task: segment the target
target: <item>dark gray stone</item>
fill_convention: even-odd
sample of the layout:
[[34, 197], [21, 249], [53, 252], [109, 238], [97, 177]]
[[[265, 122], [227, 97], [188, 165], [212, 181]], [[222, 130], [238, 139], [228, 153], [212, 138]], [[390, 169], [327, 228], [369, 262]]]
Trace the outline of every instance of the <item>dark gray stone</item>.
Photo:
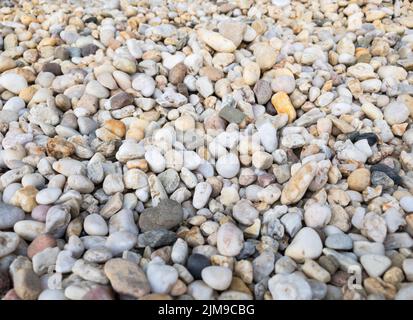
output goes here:
[[186, 266], [188, 270], [192, 275], [195, 279], [200, 279], [202, 278], [201, 274], [203, 269], [211, 265], [210, 260], [207, 256], [201, 254], [197, 254], [195, 253], [190, 256], [189, 257], [187, 262], [187, 266]]
[[110, 105], [112, 110], [119, 109], [125, 106], [133, 104], [134, 100], [133, 101], [133, 96], [125, 92], [121, 92], [111, 97], [110, 101]]
[[371, 166], [370, 170], [373, 174], [374, 171], [379, 171], [384, 173], [393, 180], [396, 184], [400, 185], [402, 181], [401, 182], [401, 178], [395, 170], [388, 166], [384, 164], [376, 164]]
[[138, 238], [138, 247], [142, 248], [148, 246], [152, 248], [155, 248], [163, 246], [169, 245], [176, 241], [177, 237], [175, 233], [171, 231], [169, 231], [165, 229], [158, 229], [156, 230], [152, 230], [139, 235]]
[[94, 55], [99, 48], [99, 47], [94, 44], [88, 44], [84, 46], [79, 50], [81, 50], [81, 54], [83, 57], [91, 55]]
[[159, 229], [172, 229], [178, 226], [182, 222], [183, 218], [183, 210], [181, 205], [177, 202], [173, 200], [168, 199], [166, 200], [161, 200], [157, 207], [149, 208], [145, 209], [142, 213], [139, 218], [139, 225], [140, 229], [144, 232]]
[[373, 171], [371, 175], [371, 182], [373, 187], [375, 187], [379, 185], [382, 185], [383, 189], [388, 189], [394, 187], [394, 181], [388, 176], [383, 172], [379, 171]]

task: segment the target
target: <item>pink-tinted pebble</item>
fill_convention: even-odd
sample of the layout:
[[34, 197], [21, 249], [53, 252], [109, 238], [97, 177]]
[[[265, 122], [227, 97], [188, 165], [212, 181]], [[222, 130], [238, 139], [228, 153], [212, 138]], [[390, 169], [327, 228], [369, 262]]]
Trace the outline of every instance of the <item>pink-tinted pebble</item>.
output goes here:
[[83, 296], [83, 300], [114, 300], [114, 296], [113, 292], [111, 288], [106, 286], [96, 286], [90, 290]]
[[45, 205], [38, 205], [33, 209], [31, 214], [32, 218], [36, 220], [41, 222], [45, 222], [46, 220], [47, 212], [50, 207], [51, 206]]
[[3, 300], [21, 300], [17, 295], [14, 289], [12, 289], [8, 291], [2, 299]]
[[51, 235], [43, 234], [36, 237], [27, 248], [27, 254], [29, 258], [32, 258], [36, 253], [40, 252], [49, 247], [54, 247], [57, 245], [56, 241]]

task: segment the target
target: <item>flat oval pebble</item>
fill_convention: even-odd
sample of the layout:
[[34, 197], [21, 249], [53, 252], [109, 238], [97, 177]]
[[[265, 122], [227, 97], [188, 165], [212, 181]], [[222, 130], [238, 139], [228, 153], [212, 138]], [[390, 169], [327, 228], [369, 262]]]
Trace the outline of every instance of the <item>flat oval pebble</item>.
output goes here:
[[217, 266], [211, 266], [204, 268], [202, 271], [202, 280], [213, 289], [221, 291], [225, 290], [230, 286], [232, 279], [232, 271], [228, 268]]
[[42, 190], [37, 193], [36, 198], [37, 203], [45, 205], [52, 204], [58, 199], [62, 192], [60, 189], [56, 188], [47, 188]]

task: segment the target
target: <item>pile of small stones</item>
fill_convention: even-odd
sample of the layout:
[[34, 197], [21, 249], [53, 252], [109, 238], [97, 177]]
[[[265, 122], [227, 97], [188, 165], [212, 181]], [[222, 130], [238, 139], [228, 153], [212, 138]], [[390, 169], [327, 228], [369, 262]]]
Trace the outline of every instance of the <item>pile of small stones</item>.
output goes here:
[[237, 0], [233, 1], [121, 0], [7, 1], [0, 9], [0, 297], [5, 300], [168, 299], [317, 299], [367, 300], [372, 299], [413, 299], [413, 3], [408, 0]]

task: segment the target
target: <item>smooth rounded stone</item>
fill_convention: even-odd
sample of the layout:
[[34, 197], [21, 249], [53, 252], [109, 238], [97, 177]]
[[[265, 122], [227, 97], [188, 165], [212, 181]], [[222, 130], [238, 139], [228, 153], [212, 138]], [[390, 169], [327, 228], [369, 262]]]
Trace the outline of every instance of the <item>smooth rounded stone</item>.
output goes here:
[[2, 198], [3, 202], [10, 205], [12, 199], [15, 194], [18, 190], [22, 188], [22, 185], [19, 183], [10, 183], [3, 191]]
[[6, 110], [14, 112], [18, 112], [23, 109], [25, 108], [25, 104], [24, 100], [19, 97], [12, 97], [5, 103], [2, 110]]
[[268, 169], [272, 164], [273, 163], [273, 159], [272, 155], [266, 152], [258, 151], [252, 155], [252, 163], [255, 168], [262, 170]]
[[240, 45], [243, 40], [244, 34], [247, 28], [246, 24], [242, 22], [232, 21], [228, 19], [221, 22], [218, 26], [219, 33], [222, 35], [226, 38], [232, 41], [237, 48]]
[[150, 292], [150, 288], [149, 283], [144, 271], [136, 264], [130, 261], [124, 259], [116, 258], [112, 259], [105, 263], [104, 268], [105, 275], [107, 276], [113, 289], [120, 294], [131, 296], [138, 299]]
[[115, 56], [114, 60], [113, 61], [113, 66], [119, 70], [126, 73], [131, 74], [132, 74], [136, 73], [137, 69], [136, 62], [130, 59], [129, 57]]
[[103, 236], [107, 235], [108, 231], [108, 227], [106, 222], [101, 215], [97, 214], [89, 214], [85, 219], [83, 225], [85, 231], [88, 235], [97, 236]]
[[108, 249], [104, 247], [99, 247], [101, 248], [96, 248], [90, 249], [85, 252], [83, 256], [83, 259], [88, 262], [101, 264], [99, 263], [104, 263], [112, 258], [113, 256], [109, 249]]
[[67, 181], [67, 185], [72, 189], [77, 191], [81, 193], [92, 193], [95, 187], [92, 181], [86, 177], [82, 175], [73, 175], [68, 177]]
[[314, 279], [323, 283], [327, 283], [330, 282], [331, 278], [330, 273], [316, 262], [312, 260], [308, 259], [307, 259], [301, 269], [309, 278]]
[[35, 221], [25, 220], [23, 220], [16, 223], [13, 228], [14, 232], [16, 233], [22, 238], [29, 241], [33, 241], [38, 235], [42, 234], [45, 230], [45, 224], [41, 222]]
[[297, 265], [295, 261], [289, 257], [287, 256], [282, 256], [282, 257], [278, 259], [275, 263], [275, 273], [278, 274], [290, 274], [294, 272], [297, 268]]
[[286, 248], [285, 255], [290, 257], [298, 262], [302, 262], [306, 259], [316, 259], [321, 255], [323, 247], [320, 237], [314, 229], [308, 227], [304, 227], [299, 231], [293, 239], [289, 246]]
[[230, 179], [231, 178], [235, 177], [238, 173], [240, 169], [240, 163], [238, 158], [235, 154], [231, 153], [222, 156], [218, 158], [218, 159], [215, 166], [218, 174], [224, 178]]
[[192, 253], [188, 258], [188, 260], [186, 266], [188, 270], [192, 275], [195, 279], [201, 279], [202, 277], [202, 270], [207, 267], [211, 265], [210, 259], [206, 256], [201, 254], [196, 253]]
[[97, 264], [91, 263], [86, 261], [82, 259], [78, 259], [73, 266], [72, 270], [73, 274], [77, 275], [78, 276], [85, 280], [90, 281], [101, 284], [106, 284], [108, 283], [108, 279], [105, 274], [102, 268]]
[[399, 124], [405, 122], [408, 118], [410, 113], [409, 110], [405, 104], [397, 102], [392, 102], [384, 108], [384, 118], [387, 122], [390, 125]]
[[255, 209], [250, 201], [245, 199], [242, 199], [235, 204], [232, 209], [232, 214], [234, 218], [235, 219], [239, 222], [245, 225], [249, 226], [253, 224], [256, 218], [257, 220], [259, 213], [256, 209]]
[[30, 174], [26, 175], [23, 177], [21, 182], [22, 182], [23, 187], [32, 186], [39, 189], [43, 188], [45, 184], [45, 180], [43, 176], [41, 174], [37, 173], [32, 173], [34, 174]]
[[217, 248], [220, 254], [227, 256], [237, 256], [241, 251], [244, 245], [244, 239], [242, 231], [233, 224], [231, 223], [226, 223], [221, 225], [217, 232]]
[[112, 195], [118, 192], [123, 192], [124, 188], [124, 185], [123, 180], [121, 175], [117, 174], [110, 174], [105, 177], [105, 178], [103, 182], [103, 188], [104, 192], [108, 195]]
[[0, 258], [4, 257], [8, 255], [16, 250], [19, 244], [20, 240], [19, 236], [16, 233], [12, 232], [1, 232], [0, 230]]
[[151, 289], [152, 293], [161, 293], [165, 294], [170, 292], [173, 286], [178, 280], [178, 273], [176, 269], [171, 266], [160, 264], [154, 263], [150, 263], [147, 268], [146, 273]]
[[16, 222], [23, 220], [25, 218], [25, 214], [23, 210], [17, 207], [4, 203], [0, 203], [0, 230], [12, 229]]
[[261, 72], [260, 67], [257, 63], [253, 62], [249, 62], [244, 66], [243, 73], [243, 79], [246, 84], [250, 86], [254, 85], [259, 79], [260, 77]]
[[196, 152], [192, 151], [184, 151], [183, 160], [183, 166], [188, 169], [190, 170], [194, 170], [198, 169], [201, 164], [202, 160], [198, 154]]
[[85, 169], [83, 165], [80, 161], [74, 159], [68, 158], [64, 158], [54, 162], [52, 166], [54, 170], [61, 174], [62, 174], [67, 177], [71, 176], [72, 175], [81, 175], [85, 173]]
[[264, 43], [259, 43], [258, 45], [254, 47], [254, 51], [253, 51], [255, 58], [256, 56], [256, 61], [260, 67], [262, 71], [272, 68], [275, 63], [277, 58], [277, 54], [276, 50], [269, 45]]
[[281, 198], [281, 203], [286, 205], [295, 203], [299, 201], [303, 197], [309, 186], [315, 176], [317, 167], [317, 162], [311, 161], [302, 166], [291, 178], [284, 187], [282, 191]]
[[313, 228], [320, 228], [325, 226], [330, 222], [332, 214], [330, 207], [328, 205], [324, 205], [317, 203], [313, 203], [307, 207], [304, 213], [304, 219], [306, 226]]
[[273, 92], [287, 92], [285, 93], [291, 94], [295, 89], [296, 84], [295, 81], [294, 77], [289, 75], [279, 75], [274, 78], [271, 82], [271, 87]]
[[369, 254], [380, 255], [384, 255], [385, 251], [384, 245], [381, 243], [365, 241], [354, 241], [353, 246], [353, 250], [354, 254], [355, 254], [360, 257], [360, 256]]
[[66, 295], [65, 297], [64, 292], [63, 290], [55, 289], [46, 289], [42, 291], [38, 297], [38, 300], [67, 300]]
[[376, 74], [374, 73], [374, 69], [370, 64], [366, 63], [358, 63], [353, 66], [349, 67], [347, 70], [347, 75], [355, 78], [361, 81], [376, 77]]
[[277, 148], [278, 144], [277, 133], [277, 131], [271, 123], [267, 122], [258, 127], [258, 132], [261, 142], [264, 147], [265, 151], [269, 152], [270, 153], [274, 152]]
[[339, 250], [348, 250], [352, 249], [353, 245], [353, 242], [350, 236], [343, 234], [338, 233], [336, 234], [332, 234], [327, 237], [325, 241], [325, 246], [332, 249]]
[[193, 197], [193, 201], [192, 203], [194, 207], [194, 208], [199, 209], [203, 208], [208, 202], [210, 196], [212, 192], [212, 186], [207, 182], [200, 182], [202, 183], [198, 183], [195, 189]]
[[187, 289], [188, 294], [194, 298], [196, 300], [213, 300], [213, 298], [214, 290], [206, 284], [201, 280], [197, 280], [188, 285], [188, 291]]
[[15, 61], [11, 58], [7, 56], [2, 56], [4, 55], [0, 56], [0, 72], [2, 73], [7, 70], [15, 68], [16, 64], [16, 61]]
[[41, 292], [42, 291], [41, 282], [39, 276], [35, 274], [33, 270], [28, 268], [23, 268], [16, 271], [13, 276], [14, 289], [18, 297], [23, 300], [36, 300]]
[[164, 157], [163, 156], [156, 148], [149, 150], [145, 153], [145, 159], [147, 162], [151, 170], [155, 173], [159, 173], [164, 171], [166, 167], [166, 162]]
[[50, 206], [46, 205], [38, 205], [32, 210], [31, 214], [32, 218], [36, 220], [41, 222], [45, 222], [46, 221], [47, 211], [49, 210]]
[[171, 260], [175, 263], [181, 264], [185, 264], [186, 261], [188, 256], [188, 245], [186, 241], [180, 238], [178, 238], [174, 244], [172, 248], [171, 255]]
[[161, 229], [171, 229], [176, 227], [182, 222], [183, 218], [183, 210], [181, 205], [177, 202], [173, 200], [167, 199], [165, 200], [161, 200], [157, 206], [152, 208], [148, 208], [144, 210], [141, 214], [139, 218], [139, 225], [140, 229], [144, 232], [152, 230]]
[[273, 300], [312, 300], [312, 292], [311, 288], [309, 284], [304, 278], [299, 276], [295, 274], [278, 274], [271, 278], [268, 282], [268, 288], [271, 293]]
[[153, 78], [145, 74], [139, 74], [132, 82], [132, 88], [140, 92], [144, 97], [150, 97], [154, 93], [156, 84]]
[[407, 75], [406, 69], [405, 71], [404, 68], [397, 66], [388, 65], [386, 66], [381, 66], [377, 72], [381, 79], [390, 78], [394, 78], [400, 81], [406, 79]]
[[129, 232], [125, 231], [121, 231], [110, 234], [107, 238], [105, 243], [105, 247], [106, 247], [111, 251], [114, 256], [116, 256], [120, 254], [133, 248], [137, 242], [137, 236]]
[[122, 162], [127, 162], [128, 160], [132, 160], [137, 158], [141, 158], [145, 153], [145, 149], [139, 144], [133, 141], [127, 140], [121, 145], [116, 154], [116, 159]]
[[208, 266], [203, 269], [201, 273], [202, 279], [207, 285], [216, 290], [222, 291], [227, 289], [230, 285], [232, 280], [232, 273], [231, 269], [225, 267], [219, 266]]
[[21, 91], [28, 87], [27, 81], [26, 80], [23, 76], [16, 73], [3, 73], [0, 77], [0, 86], [1, 86], [7, 90], [15, 94], [20, 94]]
[[413, 212], [413, 196], [403, 196], [399, 201], [400, 205], [405, 212], [409, 213]]
[[195, 128], [195, 121], [193, 117], [188, 114], [184, 114], [175, 120], [174, 124], [176, 129], [182, 131], [187, 131]]
[[413, 284], [406, 284], [400, 288], [396, 295], [394, 299], [397, 300], [412, 300], [413, 298]]
[[371, 175], [369, 170], [365, 168], [359, 168], [354, 171], [348, 176], [347, 181], [348, 185], [351, 190], [353, 190], [361, 192], [367, 188], [370, 184], [370, 177]]
[[360, 262], [370, 277], [379, 277], [390, 267], [392, 263], [390, 259], [387, 257], [383, 255], [369, 254], [365, 254], [367, 255], [362, 255], [360, 258]]
[[230, 53], [236, 50], [236, 47], [234, 43], [220, 34], [219, 33], [204, 29], [199, 29], [197, 33], [200, 40], [216, 51], [219, 52], [225, 52]]

